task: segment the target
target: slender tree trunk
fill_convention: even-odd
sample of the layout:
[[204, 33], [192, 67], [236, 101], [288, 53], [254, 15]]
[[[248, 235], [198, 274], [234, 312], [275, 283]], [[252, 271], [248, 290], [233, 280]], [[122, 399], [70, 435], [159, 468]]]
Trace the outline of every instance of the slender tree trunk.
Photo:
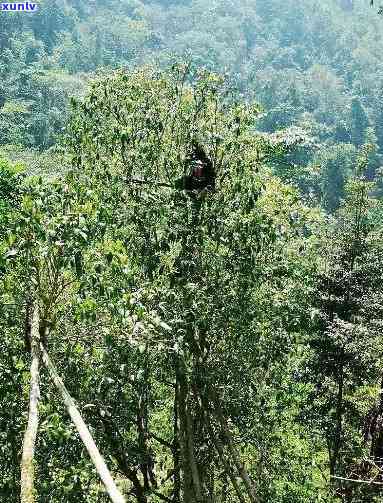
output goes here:
[[190, 408], [190, 402], [187, 396], [185, 411], [186, 419], [186, 432], [187, 436], [188, 452], [190, 467], [192, 475], [195, 497], [197, 502], [201, 502], [202, 500], [201, 484], [199, 475], [198, 468], [195, 457], [194, 432], [194, 425]]
[[188, 439], [186, 413], [186, 395], [184, 383], [182, 383], [180, 377], [178, 380], [178, 388], [177, 392], [178, 396], [178, 415], [179, 423], [178, 427], [182, 472], [181, 482], [182, 492], [182, 503], [194, 503], [194, 498], [193, 483], [191, 475], [189, 454], [188, 449]]
[[242, 462], [234, 444], [231, 433], [229, 430], [216, 394], [214, 394], [214, 400], [217, 416], [226, 439], [227, 443], [231, 456], [238, 471], [239, 475], [243, 481], [247, 491], [248, 496], [253, 503], [257, 503], [259, 501], [256, 495], [254, 485], [250, 478], [245, 466]]
[[153, 466], [154, 466], [152, 453], [148, 446], [148, 440], [149, 436], [148, 429], [148, 406], [149, 384], [149, 368], [148, 349], [146, 346], [144, 365], [144, 375], [139, 388], [138, 404], [137, 421], [138, 441], [140, 452], [140, 470], [142, 474], [144, 483], [144, 490], [147, 491], [157, 486], [153, 470]]
[[32, 358], [30, 372], [29, 412], [28, 422], [24, 437], [21, 464], [21, 503], [35, 503], [36, 499], [36, 494], [34, 482], [35, 480], [35, 469], [34, 462], [35, 448], [39, 422], [38, 408], [40, 396], [39, 379], [40, 350], [39, 315], [39, 311], [37, 303], [33, 306], [33, 311], [30, 335], [31, 351]]
[[179, 433], [178, 394], [178, 387], [179, 385], [177, 375], [176, 377], [176, 383], [174, 401], [174, 410], [173, 441], [173, 459], [174, 479], [173, 502], [176, 503], [180, 503], [181, 486], [180, 467], [180, 450]]
[[192, 502], [202, 502], [202, 492], [200, 476], [195, 455], [196, 448], [194, 438], [195, 436], [193, 415], [190, 409], [190, 393], [189, 384], [187, 380], [186, 371], [184, 362], [178, 362], [178, 397], [180, 442], [181, 450], [183, 482], [182, 486], [183, 492], [183, 503]]
[[220, 461], [225, 472], [227, 476], [230, 480], [240, 502], [241, 503], [247, 503], [243, 495], [243, 491], [241, 490], [235, 477], [234, 472], [227, 459], [224, 453], [224, 449], [219, 439], [215, 434], [207, 411], [204, 416], [209, 435], [218, 455]]
[[127, 466], [127, 470], [126, 472], [133, 485], [136, 498], [138, 502], [139, 503], [147, 503], [147, 499], [145, 494], [145, 490], [142, 486], [139, 478], [136, 471], [132, 470], [130, 470]]
[[[61, 379], [45, 348], [41, 344], [42, 357], [43, 361], [46, 366], [53, 381], [60, 393], [70, 416], [81, 438], [101, 479], [104, 484], [107, 493], [113, 503], [125, 503], [125, 499], [118, 489], [94, 441], [73, 400]], [[32, 502], [34, 500], [26, 500], [26, 503]]]
[[[374, 459], [376, 464], [382, 469], [383, 467], [383, 430], [382, 426], [383, 412], [383, 378], [380, 385], [380, 397], [376, 414], [376, 425], [372, 434], [372, 437], [370, 453], [371, 457]], [[383, 472], [380, 475], [379, 480], [382, 480]]]
[[330, 475], [335, 475], [336, 470], [339, 459], [339, 456], [342, 444], [343, 428], [343, 398], [344, 378], [344, 374], [343, 363], [341, 363], [339, 379], [338, 384], [338, 389], [336, 405], [336, 426], [333, 450], [330, 461]]
[[106, 433], [111, 447], [113, 451], [120, 470], [133, 484], [132, 492], [136, 498], [138, 503], [147, 503], [147, 499], [145, 493], [145, 491], [137, 474], [138, 470], [137, 468], [131, 469], [128, 462], [126, 450], [124, 447], [124, 440], [119, 430], [115, 428], [110, 418], [100, 415], [99, 417], [104, 427], [105, 433]]

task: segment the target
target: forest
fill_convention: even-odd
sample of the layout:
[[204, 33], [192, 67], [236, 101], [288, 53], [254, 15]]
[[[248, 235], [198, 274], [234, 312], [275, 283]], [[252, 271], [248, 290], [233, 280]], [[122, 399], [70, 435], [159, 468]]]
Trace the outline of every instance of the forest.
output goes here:
[[383, 496], [383, 5], [367, 0], [36, 0], [35, 12], [10, 12], [0, 2], [0, 503], [380, 503]]

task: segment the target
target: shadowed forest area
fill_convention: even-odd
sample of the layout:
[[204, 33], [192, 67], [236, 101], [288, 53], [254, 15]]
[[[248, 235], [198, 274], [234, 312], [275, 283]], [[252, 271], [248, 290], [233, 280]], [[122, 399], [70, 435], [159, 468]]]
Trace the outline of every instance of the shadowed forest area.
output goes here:
[[0, 503], [380, 503], [383, 499], [383, 17], [380, 3], [362, 0], [40, 0], [36, 12], [10, 12], [0, 4]]

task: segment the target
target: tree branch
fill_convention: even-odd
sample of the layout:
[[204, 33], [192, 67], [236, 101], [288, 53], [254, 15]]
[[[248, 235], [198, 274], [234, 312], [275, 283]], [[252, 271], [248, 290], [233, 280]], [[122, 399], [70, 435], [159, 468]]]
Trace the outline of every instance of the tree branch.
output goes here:
[[345, 481], [356, 483], [372, 485], [378, 485], [383, 486], [383, 482], [377, 482], [364, 480], [347, 478], [331, 475], [330, 478]]
[[174, 450], [174, 446], [170, 444], [170, 443], [166, 441], [154, 434], [150, 432], [149, 431], [149, 436], [156, 441], [165, 447], [166, 447], [172, 451]]
[[30, 370], [29, 414], [27, 427], [24, 435], [22, 456], [21, 465], [21, 503], [34, 503], [36, 494], [34, 484], [35, 475], [34, 458], [39, 421], [38, 406], [40, 397], [39, 378], [40, 350], [40, 334], [39, 330], [40, 326], [39, 309], [37, 303], [33, 307], [33, 311], [30, 336], [32, 360]]
[[80, 437], [83, 442], [100, 477], [110, 498], [113, 503], [125, 503], [125, 499], [118, 489], [108, 469], [105, 462], [98, 449], [86, 425], [81, 416], [79, 411], [59, 375], [47, 352], [42, 344], [40, 344], [43, 362], [46, 366], [53, 381], [61, 395], [70, 416], [78, 432]]
[[163, 187], [170, 188], [175, 189], [173, 188], [175, 187], [170, 184], [163, 182], [159, 182], [147, 180], [132, 178], [126, 179], [127, 184], [128, 183], [133, 183], [141, 185], [149, 185]]
[[173, 501], [167, 497], [158, 492], [154, 490], [151, 490], [152, 493], [160, 499], [169, 503], [173, 503]]

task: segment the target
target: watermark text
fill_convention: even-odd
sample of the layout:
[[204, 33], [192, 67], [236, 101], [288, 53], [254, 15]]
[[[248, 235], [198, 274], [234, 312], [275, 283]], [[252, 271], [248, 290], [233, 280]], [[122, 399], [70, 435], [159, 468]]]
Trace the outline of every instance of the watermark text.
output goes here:
[[38, 9], [38, 4], [26, 1], [27, 2], [8, 3], [10, 2], [0, 2], [0, 11], [26, 12], [36, 12]]

